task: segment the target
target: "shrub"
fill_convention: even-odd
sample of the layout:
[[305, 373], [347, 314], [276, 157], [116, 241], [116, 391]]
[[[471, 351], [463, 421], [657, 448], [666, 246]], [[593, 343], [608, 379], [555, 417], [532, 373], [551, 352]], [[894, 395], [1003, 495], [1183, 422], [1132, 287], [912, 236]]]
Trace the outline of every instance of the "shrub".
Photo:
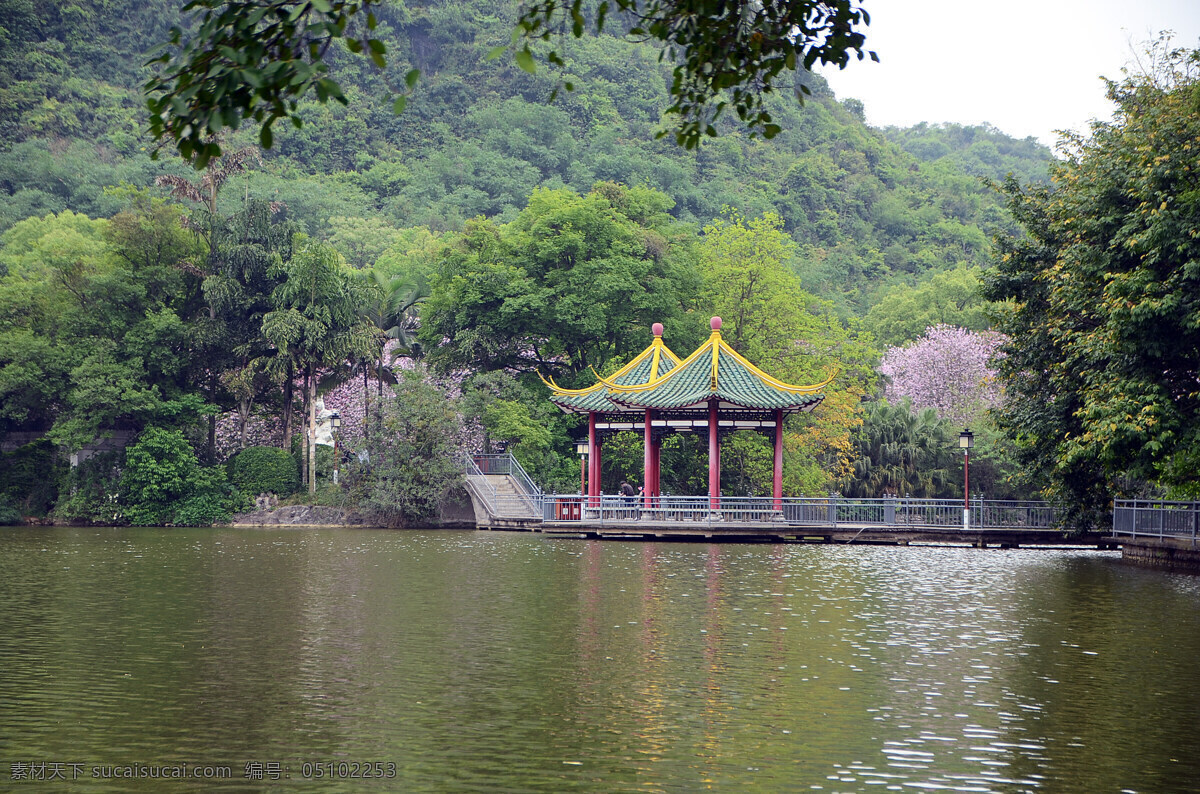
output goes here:
[[178, 526], [210, 526], [214, 524], [227, 522], [231, 519], [229, 486], [225, 470], [217, 467], [197, 469], [193, 478], [192, 494], [176, 504], [172, 523]]
[[63, 473], [58, 491], [59, 499], [53, 511], [55, 518], [72, 523], [80, 522], [104, 525], [120, 525], [128, 523], [118, 496], [118, 484], [121, 477], [125, 454], [123, 450], [110, 450], [93, 455], [74, 467], [70, 467]]
[[297, 491], [301, 485], [295, 458], [285, 450], [274, 447], [259, 446], [246, 448], [240, 452], [230, 461], [228, 468], [232, 484], [242, 493], [252, 497], [262, 493], [273, 493], [283, 498]]
[[8, 503], [26, 514], [43, 515], [52, 507], [58, 495], [58, 486], [63, 467], [54, 445], [47, 440], [43, 439], [21, 447], [10, 453], [0, 454], [0, 502]]
[[23, 520], [21, 512], [15, 508], [5, 505], [0, 505], [0, 526], [9, 526], [22, 524]]
[[455, 457], [456, 444], [459, 428], [455, 402], [434, 386], [424, 381], [422, 371], [410, 371], [405, 373], [383, 404], [383, 432], [373, 435], [366, 447], [370, 462], [368, 495], [359, 505], [373, 520], [388, 526], [418, 526], [433, 520], [451, 489], [462, 482], [461, 469]]
[[207, 525], [228, 520], [230, 496], [226, 471], [219, 467], [200, 467], [195, 453], [181, 431], [151, 427], [142, 432], [135, 444], [126, 449], [126, 465], [121, 477], [121, 492], [126, 505], [125, 516], [134, 525]]

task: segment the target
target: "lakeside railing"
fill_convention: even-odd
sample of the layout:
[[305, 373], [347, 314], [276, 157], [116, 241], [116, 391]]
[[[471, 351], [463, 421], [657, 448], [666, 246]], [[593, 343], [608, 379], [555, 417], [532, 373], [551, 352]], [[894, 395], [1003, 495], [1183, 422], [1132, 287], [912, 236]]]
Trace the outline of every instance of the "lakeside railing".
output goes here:
[[[904, 531], [910, 529], [963, 530], [963, 502], [959, 500], [902, 498], [854, 499], [833, 495], [826, 497], [785, 497], [778, 503], [771, 497], [720, 497], [715, 507], [707, 496], [665, 496], [652, 498], [605, 495], [598, 497], [547, 494], [543, 498], [543, 520], [563, 522], [634, 522], [647, 520], [709, 525], [759, 523], [800, 527], [840, 528], [870, 528], [885, 531]], [[1046, 502], [974, 499], [970, 503], [970, 529], [1028, 529], [1047, 530], [1056, 528], [1054, 508]]]
[[1189, 539], [1195, 545], [1200, 517], [1200, 503], [1192, 502], [1161, 500], [1115, 500], [1113, 515], [1113, 536], [1122, 535], [1163, 538]]
[[[892, 497], [873, 499], [846, 498], [836, 494], [822, 497], [785, 497], [777, 502], [773, 497], [722, 496], [714, 502], [707, 496], [626, 497], [619, 495], [588, 496], [544, 493], [510, 454], [464, 455], [463, 462], [464, 473], [490, 514], [498, 518], [515, 518], [536, 522], [622, 523], [648, 521], [713, 526], [729, 523], [821, 528], [868, 528], [885, 531], [904, 531], [910, 529], [963, 530], [963, 500]], [[1038, 501], [991, 500], [976, 498], [970, 503], [970, 529], [1027, 529], [1046, 530], [1055, 528], [1055, 511], [1049, 503]], [[515, 493], [497, 489], [488, 475], [506, 475]]]

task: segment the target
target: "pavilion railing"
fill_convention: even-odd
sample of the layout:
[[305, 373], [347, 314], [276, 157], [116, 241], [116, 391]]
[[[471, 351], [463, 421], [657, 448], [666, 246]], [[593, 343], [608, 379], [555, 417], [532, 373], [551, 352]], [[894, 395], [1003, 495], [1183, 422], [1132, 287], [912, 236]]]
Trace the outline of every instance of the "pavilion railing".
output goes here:
[[1145, 537], [1189, 539], [1195, 544], [1200, 516], [1200, 502], [1193, 502], [1158, 500], [1114, 500], [1113, 534]]
[[[543, 498], [543, 516], [545, 521], [615, 522], [660, 521], [718, 526], [723, 523], [759, 523], [800, 527], [851, 528], [865, 527], [885, 531], [903, 531], [911, 529], [963, 530], [963, 502], [959, 500], [898, 498], [852, 499], [834, 495], [826, 497], [783, 497], [778, 506], [772, 497], [720, 497], [715, 504], [706, 496], [667, 496], [650, 498], [607, 495], [597, 497], [547, 494]], [[970, 511], [970, 529], [1055, 529], [1054, 508], [1046, 502], [972, 499]]]

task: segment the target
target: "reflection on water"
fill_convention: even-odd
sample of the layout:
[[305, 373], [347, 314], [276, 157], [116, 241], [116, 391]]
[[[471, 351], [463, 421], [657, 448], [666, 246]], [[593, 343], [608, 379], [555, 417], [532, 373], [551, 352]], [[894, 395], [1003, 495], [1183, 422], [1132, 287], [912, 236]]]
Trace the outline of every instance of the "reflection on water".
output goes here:
[[[1123, 567], [1113, 555], [1093, 552], [759, 545], [652, 544], [554, 540], [523, 534], [460, 532], [22, 529], [0, 533], [0, 788], [9, 788], [13, 763], [83, 764], [80, 782], [108, 791], [260, 791], [296, 785], [320, 763], [344, 778], [355, 762], [394, 762], [394, 777], [371, 781], [377, 791], [869, 791], [876, 790], [1194, 792], [1200, 780], [1200, 579]], [[182, 764], [230, 766], [231, 781], [90, 780], [94, 765]], [[246, 780], [247, 763], [278, 765], [279, 780]], [[325, 778], [321, 790], [359, 790], [365, 781]]]

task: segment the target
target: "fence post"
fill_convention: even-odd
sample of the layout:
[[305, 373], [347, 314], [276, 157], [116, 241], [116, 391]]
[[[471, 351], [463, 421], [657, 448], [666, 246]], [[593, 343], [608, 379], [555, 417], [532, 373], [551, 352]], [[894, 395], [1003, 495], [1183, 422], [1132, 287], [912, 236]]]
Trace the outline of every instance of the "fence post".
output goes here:
[[895, 526], [896, 522], [896, 505], [895, 507], [896, 498], [894, 495], [888, 494], [885, 495], [884, 510], [884, 516], [885, 524], [889, 526]]
[[836, 529], [837, 523], [837, 502], [838, 494], [835, 492], [829, 494], [828, 520], [831, 526]]

